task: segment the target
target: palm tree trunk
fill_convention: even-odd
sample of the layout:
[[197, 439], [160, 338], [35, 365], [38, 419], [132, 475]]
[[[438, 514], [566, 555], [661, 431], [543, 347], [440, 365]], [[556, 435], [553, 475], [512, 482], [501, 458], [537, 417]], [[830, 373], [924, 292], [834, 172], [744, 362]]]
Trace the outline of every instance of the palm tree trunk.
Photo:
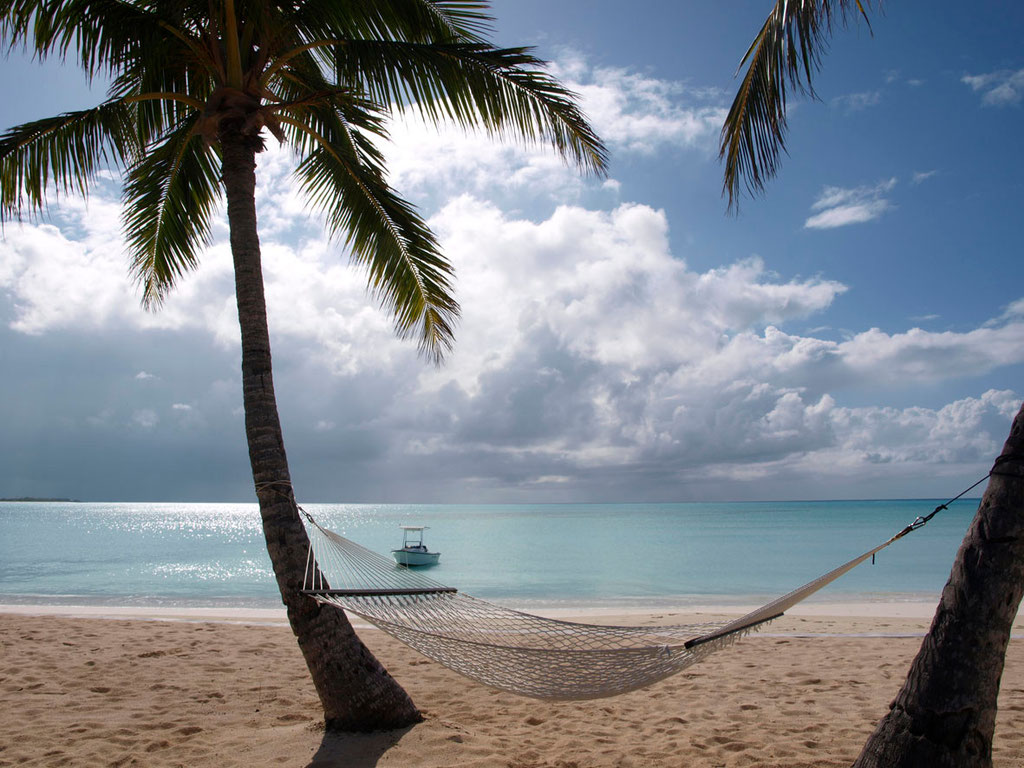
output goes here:
[[991, 768], [992, 746], [1000, 681], [1012, 625], [1024, 591], [1024, 405], [1014, 420], [1002, 453], [997, 460], [978, 511], [962, 543], [930, 629], [904, 683], [889, 711], [867, 742], [853, 768]]
[[326, 608], [301, 593], [309, 541], [300, 518], [291, 485], [272, 379], [271, 358], [255, 207], [255, 154], [263, 147], [259, 139], [222, 126], [219, 137], [222, 154], [222, 174], [226, 192], [242, 349], [242, 375], [246, 436], [267, 546], [284, 605], [321, 701], [328, 729], [364, 731], [408, 726], [422, 719], [413, 702], [357, 637], [342, 610]]

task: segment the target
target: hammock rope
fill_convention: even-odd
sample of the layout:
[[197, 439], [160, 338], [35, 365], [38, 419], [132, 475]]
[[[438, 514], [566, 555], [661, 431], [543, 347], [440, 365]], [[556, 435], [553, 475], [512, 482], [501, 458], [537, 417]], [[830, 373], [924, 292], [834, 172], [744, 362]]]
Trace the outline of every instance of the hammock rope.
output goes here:
[[578, 700], [612, 696], [641, 688], [675, 674], [763, 626], [901, 538], [924, 525], [947, 504], [941, 504], [927, 517], [920, 517], [881, 544], [783, 596], [733, 621], [666, 626], [616, 626], [575, 623], [528, 614], [475, 598], [405, 567], [324, 527], [300, 507], [309, 524], [310, 544], [303, 592], [319, 602], [355, 614], [428, 657], [465, 676], [501, 690], [541, 699]]

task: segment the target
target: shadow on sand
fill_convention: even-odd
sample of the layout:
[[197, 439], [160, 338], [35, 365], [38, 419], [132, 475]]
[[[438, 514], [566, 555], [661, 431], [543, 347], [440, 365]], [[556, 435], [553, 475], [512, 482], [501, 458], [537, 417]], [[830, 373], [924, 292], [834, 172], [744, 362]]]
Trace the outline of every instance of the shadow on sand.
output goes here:
[[374, 768], [384, 754], [398, 743], [414, 726], [405, 728], [373, 733], [343, 733], [323, 732], [321, 744], [306, 768]]

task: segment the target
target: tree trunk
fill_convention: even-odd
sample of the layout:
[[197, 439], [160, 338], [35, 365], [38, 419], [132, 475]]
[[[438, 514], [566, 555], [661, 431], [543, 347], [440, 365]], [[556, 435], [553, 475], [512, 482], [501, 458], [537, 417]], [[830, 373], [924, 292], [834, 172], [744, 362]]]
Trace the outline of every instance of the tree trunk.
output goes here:
[[983, 499], [958, 553], [930, 629], [901, 690], [854, 764], [854, 768], [989, 768], [992, 764], [992, 743], [1000, 681], [1012, 625], [1024, 591], [1024, 405], [1012, 424], [1010, 435], [994, 467]]
[[322, 704], [328, 729], [364, 731], [408, 726], [422, 719], [413, 702], [357, 637], [342, 610], [323, 606], [301, 593], [309, 541], [297, 510], [289, 473], [272, 381], [271, 358], [255, 207], [255, 155], [263, 146], [259, 138], [222, 127], [219, 135], [236, 283], [236, 294], [241, 334], [243, 399], [250, 460], [269, 554], [292, 629], [296, 636]]

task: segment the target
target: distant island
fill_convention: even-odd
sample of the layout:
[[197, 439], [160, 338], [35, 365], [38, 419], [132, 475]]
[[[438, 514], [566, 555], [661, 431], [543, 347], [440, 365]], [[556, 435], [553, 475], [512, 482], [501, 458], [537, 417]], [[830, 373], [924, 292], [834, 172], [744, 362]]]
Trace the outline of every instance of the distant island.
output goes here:
[[81, 503], [79, 499], [64, 498], [32, 497], [19, 497], [15, 498], [0, 498], [0, 502], [60, 502]]

